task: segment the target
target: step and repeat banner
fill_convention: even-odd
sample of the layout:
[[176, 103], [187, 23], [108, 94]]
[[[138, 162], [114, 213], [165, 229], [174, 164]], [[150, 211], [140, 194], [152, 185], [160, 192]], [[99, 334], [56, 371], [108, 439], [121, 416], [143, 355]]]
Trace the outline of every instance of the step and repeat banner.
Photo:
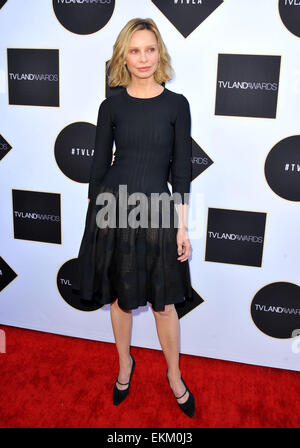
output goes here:
[[[151, 18], [156, 22], [170, 55], [175, 77], [165, 85], [168, 89], [185, 95], [191, 107], [193, 152], [191, 161], [193, 172], [189, 213], [189, 233], [193, 252], [189, 260], [194, 294], [193, 300], [176, 306], [180, 322], [180, 351], [187, 354], [300, 371], [300, 136], [300, 0], [0, 0], [0, 176], [1, 182], [0, 323], [25, 328], [101, 341], [114, 342], [109, 306], [84, 306], [72, 291], [77, 257], [86, 219], [89, 172], [93, 158], [96, 124], [99, 105], [107, 96], [120, 93], [108, 87], [106, 69], [118, 34], [125, 24], [134, 17]], [[153, 315], [148, 305], [133, 311], [132, 346], [160, 349]]]

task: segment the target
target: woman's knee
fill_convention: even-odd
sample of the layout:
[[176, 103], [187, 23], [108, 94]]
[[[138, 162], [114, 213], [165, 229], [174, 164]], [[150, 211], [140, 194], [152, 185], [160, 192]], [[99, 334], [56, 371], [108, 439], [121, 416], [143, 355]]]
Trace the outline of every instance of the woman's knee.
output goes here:
[[133, 310], [129, 309], [130, 310], [122, 308], [119, 303], [118, 298], [117, 298], [112, 302], [110, 304], [111, 308], [115, 308], [128, 314], [130, 314], [133, 312], [131, 311]]
[[155, 316], [168, 316], [173, 312], [175, 308], [174, 304], [170, 304], [166, 305], [165, 306], [164, 310], [157, 310], [159, 311], [154, 310], [151, 302], [150, 301], [150, 305]]

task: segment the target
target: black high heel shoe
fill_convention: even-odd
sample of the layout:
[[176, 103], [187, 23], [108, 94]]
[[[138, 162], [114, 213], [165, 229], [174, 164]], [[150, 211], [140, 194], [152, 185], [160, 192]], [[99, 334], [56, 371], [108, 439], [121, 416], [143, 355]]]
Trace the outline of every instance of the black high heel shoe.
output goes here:
[[[179, 397], [174, 396], [177, 400], [181, 398], [185, 395], [187, 391], [189, 392], [189, 396], [187, 400], [185, 402], [181, 403], [177, 402], [178, 405], [183, 412], [190, 417], [193, 417], [195, 412], [195, 400], [193, 395], [185, 383], [181, 375], [181, 379], [183, 383], [186, 388], [185, 392]], [[166, 376], [170, 386], [170, 382], [168, 376], [168, 369], [167, 367]]]
[[[117, 405], [121, 403], [127, 396], [129, 392], [129, 390], [131, 379], [134, 369], [135, 365], [135, 361], [133, 356], [130, 354], [131, 357], [133, 362], [132, 365], [129, 381], [128, 383], [120, 383], [117, 378], [116, 382], [115, 380], [115, 383], [113, 391], [113, 401], [114, 405]], [[119, 383], [120, 385], [124, 385], [128, 384], [128, 387], [126, 389], [122, 390], [118, 389], [116, 383]]]

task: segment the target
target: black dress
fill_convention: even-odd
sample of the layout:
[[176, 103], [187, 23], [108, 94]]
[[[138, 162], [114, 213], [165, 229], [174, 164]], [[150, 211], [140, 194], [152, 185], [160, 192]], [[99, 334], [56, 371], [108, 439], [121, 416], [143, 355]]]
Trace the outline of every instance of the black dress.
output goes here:
[[[188, 260], [182, 262], [177, 259], [177, 230], [175, 226], [178, 216], [174, 203], [189, 203], [189, 197], [191, 177], [191, 160], [192, 142], [190, 133], [191, 121], [189, 103], [185, 96], [165, 88], [161, 94], [150, 98], [139, 98], [130, 96], [125, 88], [118, 94], [107, 98], [100, 104], [97, 123], [95, 148], [91, 170], [88, 194], [90, 200], [87, 211], [84, 231], [77, 260], [78, 272], [72, 284], [72, 291], [79, 294], [82, 301], [103, 305], [111, 302], [118, 298], [118, 303], [121, 308], [128, 310], [137, 308], [151, 302], [154, 310], [164, 310], [165, 305], [178, 303], [192, 297], [192, 290]], [[104, 205], [97, 200], [99, 193], [112, 193], [116, 201], [116, 210], [120, 202], [120, 186], [126, 190], [127, 198], [134, 192], [144, 192], [148, 205], [149, 224], [151, 207], [150, 197], [151, 193], [166, 193], [170, 199], [170, 227], [162, 226], [162, 208], [159, 209], [159, 226], [133, 227], [128, 225], [124, 227], [118, 225], [118, 211], [116, 226], [100, 227], [97, 218]], [[171, 168], [172, 195], [166, 185]], [[137, 204], [127, 206], [127, 218]], [[112, 153], [114, 140], [116, 148], [112, 164]]]

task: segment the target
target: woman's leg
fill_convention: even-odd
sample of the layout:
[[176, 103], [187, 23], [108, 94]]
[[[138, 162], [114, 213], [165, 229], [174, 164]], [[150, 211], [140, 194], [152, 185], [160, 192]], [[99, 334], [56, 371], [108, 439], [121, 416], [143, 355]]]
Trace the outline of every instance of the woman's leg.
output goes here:
[[[177, 312], [174, 305], [166, 305], [164, 311], [155, 311], [150, 303], [155, 319], [158, 337], [164, 354], [168, 365], [168, 376], [172, 390], [176, 396], [181, 396], [185, 391], [185, 387], [181, 379], [181, 373], [179, 367], [179, 321]], [[189, 392], [187, 392], [182, 398], [178, 399], [178, 403], [184, 403], [189, 398]]]
[[[130, 356], [130, 341], [132, 322], [132, 315], [131, 311], [124, 310], [118, 306], [118, 298], [110, 304], [110, 313], [114, 336], [119, 357], [119, 364], [120, 368], [119, 371], [118, 380], [122, 383], [128, 383], [130, 375], [132, 364], [132, 359]], [[117, 383], [117, 388], [121, 390], [129, 388], [128, 385], [121, 385]]]

